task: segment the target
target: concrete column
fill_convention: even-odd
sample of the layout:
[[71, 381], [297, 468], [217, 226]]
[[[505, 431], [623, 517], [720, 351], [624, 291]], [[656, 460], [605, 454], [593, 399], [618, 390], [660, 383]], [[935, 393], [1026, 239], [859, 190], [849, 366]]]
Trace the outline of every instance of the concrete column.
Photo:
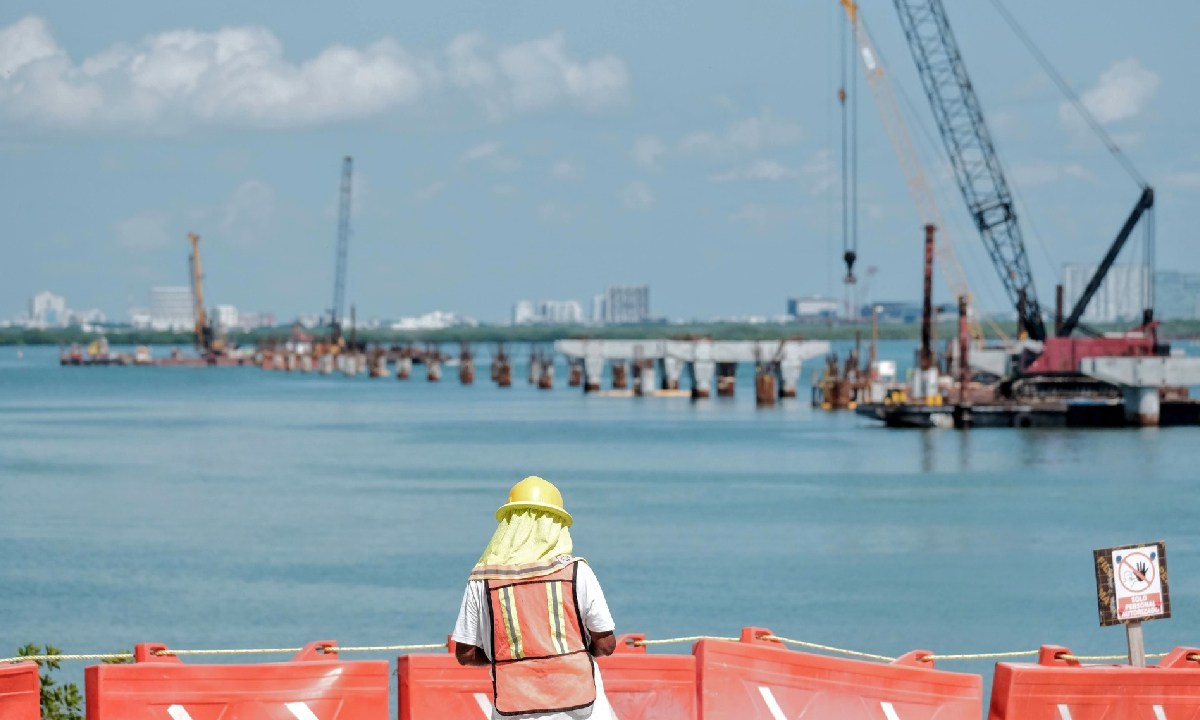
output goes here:
[[313, 368], [312, 356], [309, 354], [305, 354], [301, 356], [300, 363], [300, 370], [306, 373], [312, 372]]
[[797, 394], [798, 381], [802, 367], [802, 361], [798, 358], [785, 357], [782, 361], [776, 364], [775, 369], [778, 385], [778, 397], [783, 398], [795, 398]]
[[734, 397], [736, 386], [736, 375], [737, 363], [731, 362], [722, 362], [717, 364], [717, 393], [718, 397]]
[[370, 373], [371, 377], [376, 378], [385, 377], [389, 375], [388, 362], [388, 358], [386, 354], [381, 352], [373, 358], [373, 365]]
[[692, 388], [691, 394], [692, 400], [705, 399], [711, 397], [715, 364], [713, 360], [713, 347], [711, 341], [700, 340], [694, 343], [691, 350], [692, 362], [688, 364]]
[[554, 365], [552, 359], [546, 359], [542, 361], [541, 368], [542, 368], [537, 385], [539, 389], [552, 389], [554, 381]]
[[756, 388], [756, 404], [759, 406], [771, 406], [775, 404], [776, 400], [775, 396], [776, 392], [775, 378], [775, 374], [773, 370], [769, 368], [765, 368], [760, 366], [756, 370], [755, 384]]
[[582, 368], [585, 393], [598, 392], [601, 388], [601, 382], [605, 361], [602, 355], [597, 353], [585, 355], [582, 362]]
[[329, 375], [333, 372], [335, 364], [335, 356], [331, 354], [327, 353], [319, 357], [318, 364], [318, 372], [323, 375]]
[[684, 363], [680, 358], [669, 356], [661, 358], [662, 382], [662, 389], [667, 390], [678, 390], [680, 378], [683, 368]]
[[529, 370], [528, 379], [529, 384], [536, 385], [540, 380], [542, 372], [542, 362], [540, 358], [536, 356], [531, 356], [529, 361], [528, 372]]
[[440, 359], [431, 356], [427, 356], [426, 359], [427, 381], [432, 382], [436, 382], [440, 381], [442, 372], [442, 364]]
[[635, 383], [634, 390], [636, 395], [652, 395], [656, 390], [656, 370], [654, 361], [647, 360], [640, 363], [640, 369]]
[[474, 376], [474, 363], [472, 358], [460, 359], [459, 374], [460, 383], [464, 385], [469, 385], [473, 384]]
[[582, 361], [577, 359], [569, 359], [569, 374], [568, 385], [571, 387], [579, 387], [582, 383], [583, 368], [582, 367]]
[[628, 386], [627, 370], [625, 361], [621, 360], [613, 361], [612, 368], [612, 389], [626, 389]]
[[413, 364], [412, 358], [407, 356], [402, 356], [397, 361], [397, 379], [402, 380], [408, 380], [411, 376]]
[[1155, 426], [1159, 425], [1160, 405], [1160, 396], [1158, 387], [1147, 387], [1123, 386], [1125, 417], [1132, 424], [1144, 426]]

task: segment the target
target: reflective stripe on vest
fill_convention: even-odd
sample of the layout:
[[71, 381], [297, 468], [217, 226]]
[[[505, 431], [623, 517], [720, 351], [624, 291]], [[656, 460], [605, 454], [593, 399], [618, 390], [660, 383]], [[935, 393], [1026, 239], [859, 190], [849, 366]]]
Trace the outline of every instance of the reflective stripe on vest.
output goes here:
[[496, 711], [502, 715], [574, 710], [594, 704], [596, 696], [592, 659], [584, 641], [576, 590], [576, 573], [579, 560], [574, 559], [560, 569], [542, 577], [520, 580], [486, 580], [486, 586], [492, 623], [493, 698]]

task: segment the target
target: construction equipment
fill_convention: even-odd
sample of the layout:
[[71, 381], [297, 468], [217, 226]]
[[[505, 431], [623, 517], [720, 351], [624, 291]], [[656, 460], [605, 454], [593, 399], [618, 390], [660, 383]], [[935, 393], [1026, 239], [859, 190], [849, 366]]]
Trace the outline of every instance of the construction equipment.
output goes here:
[[[1145, 217], [1148, 256], [1153, 242], [1153, 192], [1117, 147], [998, 0], [993, 2], [1111, 151], [1142, 188], [1137, 202], [1067, 320], [1056, 327], [1056, 337], [1047, 337], [1012, 196], [980, 106], [940, 0], [893, 0], [964, 200], [1018, 314], [1020, 333], [1035, 342], [1024, 342], [1003, 351], [1007, 367], [995, 390], [998, 398], [1026, 402], [1057, 402], [1118, 397], [1123, 390], [1084, 372], [1085, 361], [1092, 358], [1169, 356], [1170, 347], [1158, 343], [1152, 309], [1146, 307], [1142, 324], [1128, 332], [1099, 337], [1071, 337], [1089, 303], [1135, 227]], [[1014, 425], [1034, 422], [1014, 419]]]
[[347, 255], [350, 232], [350, 222], [353, 163], [352, 157], [344, 156], [339, 197], [339, 210], [334, 295], [330, 321], [330, 342], [336, 345], [341, 339], [341, 324], [344, 311]]
[[198, 352], [207, 357], [222, 354], [226, 351], [226, 345], [218, 329], [214, 328], [205, 309], [202, 284], [203, 276], [199, 251], [199, 235], [189, 232], [188, 236], [191, 246], [191, 253], [189, 257], [190, 272], [193, 303], [195, 345]]
[[[963, 197], [1028, 337], [1036, 341], [1048, 340], [1011, 192], [944, 9], [941, 0], [893, 0]], [[1059, 339], [1068, 337], [1078, 326], [1078, 321], [1135, 225], [1153, 205], [1153, 190], [1143, 183], [1139, 200], [1069, 318], [1058, 330]], [[1154, 332], [1149, 308], [1144, 325], [1125, 342], [1109, 343], [1105, 354], [1147, 355], [1147, 349], [1157, 347], [1155, 342], [1146, 343], [1144, 337]], [[1072, 359], [1089, 356], [1082, 344], [1069, 350]], [[1081, 104], [1076, 104], [1095, 127], [1099, 127]], [[1059, 350], [1067, 350], [1065, 343], [1051, 343]], [[1110, 150], [1117, 150], [1106, 138]]]
[[[952, 297], [972, 296], [952, 240], [947, 231], [934, 195], [896, 99], [887, 70], [860, 13], [857, 3], [852, 0], [839, 0], [846, 13], [854, 39], [857, 52], [883, 124], [913, 199], [922, 225], [935, 225], [938, 229], [940, 237], [936, 247], [937, 263], [945, 283]], [[970, 317], [971, 336], [979, 342], [983, 335], [977, 316]]]

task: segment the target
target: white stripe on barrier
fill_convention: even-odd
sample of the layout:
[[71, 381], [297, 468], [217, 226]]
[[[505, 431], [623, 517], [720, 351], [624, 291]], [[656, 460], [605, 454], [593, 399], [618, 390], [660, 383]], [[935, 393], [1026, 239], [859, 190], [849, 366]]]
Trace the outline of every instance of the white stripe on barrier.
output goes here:
[[297, 720], [319, 720], [310, 708], [303, 702], [293, 702], [291, 703], [285, 703], [285, 706]]
[[1165, 713], [1161, 705], [1153, 705], [1153, 711], [1157, 720], [1167, 720]]
[[774, 720], [787, 720], [786, 716], [773, 695], [769, 687], [760, 685], [759, 690]]
[[184, 707], [177, 705], [172, 705], [167, 708], [167, 712], [173, 720], [193, 720]]
[[887, 719], [888, 720], [901, 720], [893, 706], [890, 702], [881, 701], [880, 705]]
[[1060, 704], [1056, 706], [1060, 715], [1060, 720], [1072, 720], [1072, 717], [1069, 708], [1066, 704]]
[[482, 693], [474, 693], [473, 696], [484, 717], [490, 720], [492, 713], [492, 706], [490, 701], [486, 695]]

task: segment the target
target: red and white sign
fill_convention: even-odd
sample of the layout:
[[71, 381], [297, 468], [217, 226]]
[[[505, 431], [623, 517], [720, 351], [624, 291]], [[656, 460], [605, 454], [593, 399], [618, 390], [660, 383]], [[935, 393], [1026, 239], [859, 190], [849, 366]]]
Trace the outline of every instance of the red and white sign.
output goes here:
[[1114, 574], [1117, 615], [1119, 621], [1134, 620], [1161, 615], [1164, 611], [1162, 585], [1159, 569], [1159, 553], [1157, 544], [1143, 547], [1112, 551], [1112, 565]]

